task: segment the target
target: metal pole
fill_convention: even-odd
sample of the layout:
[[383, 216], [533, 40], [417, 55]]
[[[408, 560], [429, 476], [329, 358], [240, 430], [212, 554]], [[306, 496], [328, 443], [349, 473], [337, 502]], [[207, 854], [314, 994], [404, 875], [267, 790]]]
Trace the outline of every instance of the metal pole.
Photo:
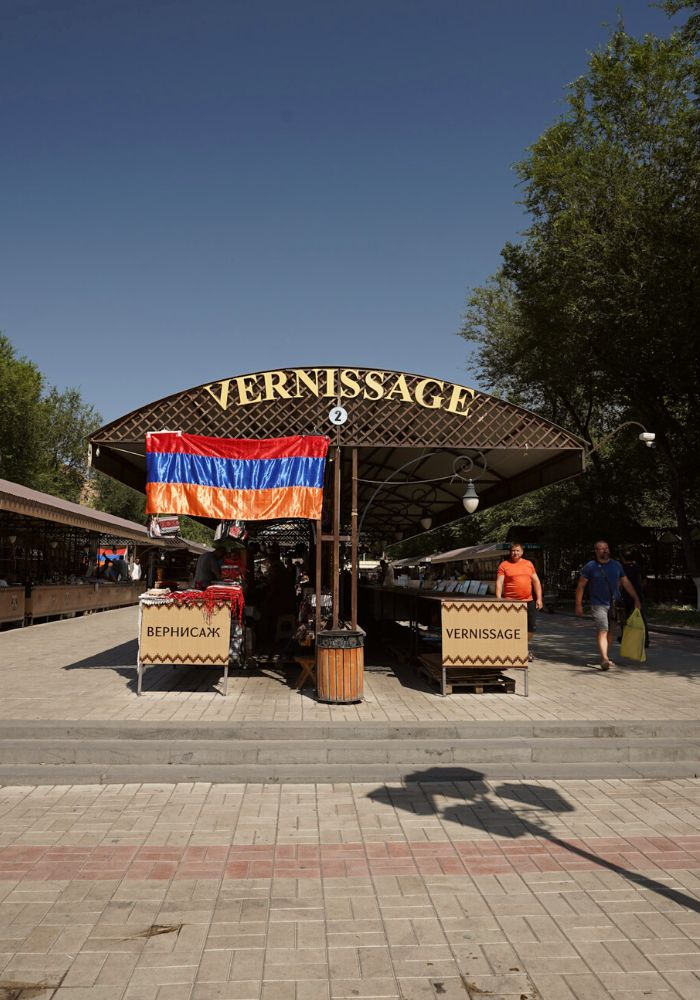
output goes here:
[[357, 483], [358, 465], [358, 451], [355, 446], [352, 450], [352, 492], [351, 515], [351, 626], [353, 630], [357, 630], [357, 613], [358, 575], [359, 571], [358, 560], [358, 511], [357, 507], [358, 499], [358, 487]]
[[340, 470], [341, 453], [340, 447], [336, 446], [335, 451], [334, 486], [333, 511], [332, 571], [332, 628], [337, 629], [339, 618], [339, 594], [340, 572], [340, 489], [341, 485]]

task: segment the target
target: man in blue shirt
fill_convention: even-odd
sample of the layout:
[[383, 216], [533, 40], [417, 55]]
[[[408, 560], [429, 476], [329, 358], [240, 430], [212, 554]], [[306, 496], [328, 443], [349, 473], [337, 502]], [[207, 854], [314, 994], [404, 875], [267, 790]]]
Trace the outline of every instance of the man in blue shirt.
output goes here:
[[623, 567], [618, 561], [611, 559], [608, 543], [604, 541], [597, 541], [594, 546], [595, 557], [583, 566], [576, 589], [575, 600], [576, 616], [583, 616], [583, 596], [585, 588], [589, 586], [589, 597], [592, 618], [596, 627], [598, 648], [601, 656], [601, 670], [607, 671], [613, 664], [609, 657], [609, 650], [613, 640], [613, 632], [615, 625], [615, 602], [619, 600], [621, 587], [630, 595], [636, 608], [640, 608], [639, 598], [626, 576]]

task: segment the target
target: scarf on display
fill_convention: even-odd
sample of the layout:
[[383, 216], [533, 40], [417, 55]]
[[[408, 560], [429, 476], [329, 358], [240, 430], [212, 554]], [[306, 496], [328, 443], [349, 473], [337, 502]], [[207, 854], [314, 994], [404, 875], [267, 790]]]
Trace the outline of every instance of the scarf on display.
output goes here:
[[237, 621], [241, 621], [245, 604], [242, 589], [234, 586], [218, 587], [214, 585], [209, 587], [204, 591], [189, 591], [173, 592], [170, 596], [180, 605], [201, 607], [206, 617], [211, 618], [214, 608], [225, 605], [230, 607], [232, 618]]
[[229, 606], [232, 617], [237, 623], [241, 622], [245, 605], [242, 588], [233, 586], [220, 586], [212, 585], [204, 591], [193, 590], [183, 591], [170, 591], [165, 589], [143, 593], [140, 598], [140, 603], [152, 605], [170, 604], [174, 603], [188, 607], [200, 607], [207, 623], [211, 618], [215, 607]]
[[321, 436], [299, 436], [257, 440], [214, 438], [174, 432], [147, 433], [146, 440], [146, 514], [165, 512], [224, 520], [267, 520], [281, 518], [318, 519], [321, 515], [325, 464], [329, 440]]

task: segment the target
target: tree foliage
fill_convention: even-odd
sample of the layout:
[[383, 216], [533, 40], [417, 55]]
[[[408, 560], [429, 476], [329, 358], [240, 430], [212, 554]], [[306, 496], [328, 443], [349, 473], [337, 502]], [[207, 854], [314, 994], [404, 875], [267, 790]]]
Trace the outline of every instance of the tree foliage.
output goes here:
[[0, 424], [0, 475], [4, 478], [73, 501], [80, 499], [87, 470], [87, 437], [100, 423], [98, 414], [83, 402], [78, 389], [68, 389], [61, 394], [56, 388], [47, 388], [43, 375], [32, 361], [18, 355], [9, 339], [0, 333], [0, 410], [2, 417]]
[[520, 243], [508, 243], [502, 252], [503, 266], [489, 283], [471, 294], [462, 334], [477, 344], [482, 377], [497, 391], [561, 423], [594, 443], [627, 420], [638, 420], [657, 435], [656, 454], [624, 441], [624, 431], [593, 455], [590, 475], [547, 495], [563, 517], [595, 517], [602, 507], [607, 516], [639, 518], [660, 502], [671, 504], [692, 575], [697, 576], [690, 540], [689, 514], [700, 493], [698, 465], [700, 358], [696, 337], [700, 292], [698, 252], [700, 232], [700, 121], [697, 97], [697, 56], [689, 34], [634, 39], [619, 23], [602, 49], [591, 56], [588, 72], [569, 87], [565, 114], [536, 141], [517, 168], [531, 222]]

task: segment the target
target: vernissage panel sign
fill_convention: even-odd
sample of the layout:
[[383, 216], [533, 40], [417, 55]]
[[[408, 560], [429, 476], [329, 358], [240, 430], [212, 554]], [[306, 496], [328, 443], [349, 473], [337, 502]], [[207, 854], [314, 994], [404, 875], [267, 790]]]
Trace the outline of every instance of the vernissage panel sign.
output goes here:
[[219, 666], [228, 664], [231, 626], [231, 613], [228, 606], [216, 606], [210, 610], [206, 607], [158, 604], [141, 606], [139, 641], [139, 661], [145, 665], [158, 664], [195, 664]]
[[515, 667], [528, 668], [527, 615], [525, 603], [516, 602], [486, 601], [459, 601], [443, 600], [442, 604], [442, 661], [445, 666], [504, 668]]

